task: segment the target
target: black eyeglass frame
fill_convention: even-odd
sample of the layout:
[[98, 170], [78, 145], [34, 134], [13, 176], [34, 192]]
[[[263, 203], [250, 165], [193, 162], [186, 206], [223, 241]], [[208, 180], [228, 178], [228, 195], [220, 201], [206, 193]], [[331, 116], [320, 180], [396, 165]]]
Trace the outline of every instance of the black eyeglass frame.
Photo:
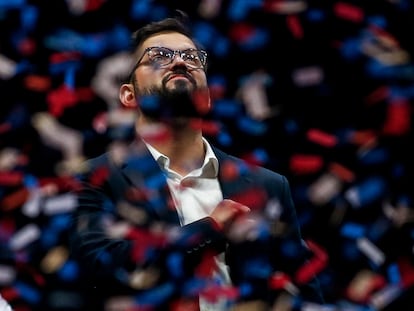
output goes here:
[[[154, 64], [156, 61], [152, 61], [149, 52], [154, 49], [165, 49], [170, 53], [169, 62], [158, 66], [162, 67], [167, 66], [173, 62], [176, 55], [178, 55], [182, 58], [189, 51], [195, 51], [198, 53], [201, 64], [201, 66], [197, 66], [195, 67], [188, 63], [185, 63], [192, 69], [206, 69], [207, 63], [207, 57], [208, 55], [206, 51], [201, 49], [191, 48], [186, 49], [182, 50], [173, 50], [169, 48], [160, 46], [153, 46], [145, 49], [142, 55], [136, 63], [131, 72], [129, 76], [129, 80], [131, 80], [133, 75], [135, 71], [139, 66], [147, 63]], [[148, 55], [150, 59], [146, 62], [141, 62], [145, 55]], [[199, 56], [202, 55], [202, 57]]]

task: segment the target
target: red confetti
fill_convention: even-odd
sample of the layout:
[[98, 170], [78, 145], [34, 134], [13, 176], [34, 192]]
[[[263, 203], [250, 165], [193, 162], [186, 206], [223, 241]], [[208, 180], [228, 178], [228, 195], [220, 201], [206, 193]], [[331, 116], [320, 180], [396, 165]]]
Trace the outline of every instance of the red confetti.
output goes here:
[[290, 168], [294, 173], [299, 174], [305, 174], [314, 173], [320, 170], [323, 166], [324, 162], [321, 156], [315, 155], [310, 155], [298, 154], [292, 156], [290, 162]]
[[88, 0], [87, 2], [86, 11], [93, 11], [99, 9], [105, 1], [103, 0]]
[[386, 99], [389, 95], [390, 91], [388, 86], [381, 86], [372, 92], [365, 98], [365, 102], [369, 105], [380, 102], [381, 101]]
[[213, 121], [199, 120], [192, 120], [191, 126], [195, 129], [201, 129], [204, 134], [208, 135], [213, 136], [218, 134], [220, 130], [220, 126], [217, 122]]
[[62, 176], [60, 177], [47, 177], [39, 178], [39, 184], [41, 187], [49, 185], [53, 185], [57, 186], [58, 190], [61, 191], [80, 190], [81, 186], [80, 182], [74, 177], [72, 176]]
[[246, 190], [235, 195], [230, 198], [233, 200], [247, 206], [251, 209], [253, 210], [259, 208], [265, 204], [268, 199], [267, 193], [262, 189], [260, 188], [253, 188]]
[[221, 178], [225, 181], [231, 181], [236, 179], [239, 177], [240, 173], [239, 167], [235, 163], [230, 161], [225, 161], [221, 166], [220, 175], [221, 173]]
[[401, 283], [404, 288], [408, 288], [414, 285], [414, 267], [410, 259], [403, 257], [398, 260], [399, 274], [401, 277]]
[[99, 133], [103, 133], [107, 130], [108, 124], [108, 116], [107, 112], [100, 112], [102, 113], [98, 113], [93, 119], [92, 124], [94, 129]]
[[75, 91], [66, 85], [62, 85], [62, 86], [55, 90], [50, 92], [47, 97], [47, 102], [49, 107], [49, 111], [53, 116], [57, 117], [61, 116], [66, 108], [73, 106], [77, 103], [78, 99]]
[[12, 235], [13, 235], [16, 229], [15, 219], [8, 218], [2, 217], [4, 218], [0, 220], [0, 241], [9, 240]]
[[346, 182], [351, 182], [355, 180], [355, 173], [350, 170], [342, 165], [338, 163], [331, 163], [329, 166], [329, 168], [330, 172], [331, 172], [337, 176], [342, 180]]
[[100, 167], [96, 169], [90, 177], [90, 180], [89, 180], [92, 185], [97, 185], [95, 186], [101, 185], [105, 182], [109, 174], [109, 169], [106, 167]]
[[263, 160], [259, 159], [257, 155], [253, 152], [251, 152], [247, 154], [243, 156], [242, 155], [242, 159], [248, 163], [248, 164], [253, 165], [263, 165]]
[[202, 278], [210, 278], [213, 274], [213, 273], [217, 268], [215, 257], [218, 253], [210, 252], [206, 252], [203, 257], [203, 258], [200, 263], [196, 268], [195, 271], [195, 275]]
[[276, 12], [280, 11], [280, 7], [282, 6], [284, 1], [282, 0], [265, 0], [263, 6], [263, 7], [265, 11]]
[[401, 46], [400, 45], [398, 41], [394, 36], [387, 32], [383, 29], [375, 25], [370, 25], [369, 28], [375, 35], [379, 36], [383, 39], [387, 39], [388, 43], [388, 44], [392, 44], [392, 46], [397, 47]]
[[339, 17], [343, 19], [358, 23], [362, 22], [364, 19], [364, 12], [361, 8], [348, 3], [343, 2], [339, 2], [335, 4], [333, 9], [335, 14]]
[[149, 189], [143, 189], [141, 188], [139, 189], [135, 187], [130, 187], [126, 190], [125, 195], [128, 201], [137, 201], [148, 200], [148, 199], [150, 196]]
[[38, 271], [33, 267], [28, 265], [24, 265], [23, 268], [20, 264], [19, 271], [26, 270], [31, 276], [35, 282], [38, 286], [44, 286], [46, 283], [45, 277]]
[[316, 143], [322, 146], [331, 148], [337, 145], [338, 141], [337, 137], [317, 129], [309, 129], [307, 133], [307, 137], [309, 141]]
[[18, 49], [22, 55], [26, 56], [30, 56], [31, 55], [35, 52], [37, 47], [37, 43], [34, 39], [30, 38], [24, 38], [26, 39], [21, 40], [18, 45]]
[[[172, 311], [198, 311], [200, 310], [199, 306], [199, 302], [198, 299], [178, 299], [172, 303], [171, 310]], [[141, 310], [142, 309], [138, 310], [141, 311]]]
[[236, 299], [240, 294], [237, 288], [229, 286], [229, 287], [216, 286], [212, 286], [205, 289], [201, 292], [201, 296], [205, 299], [210, 302], [215, 302], [219, 299], [223, 297], [228, 298], [226, 299], [232, 300]]
[[346, 289], [345, 295], [350, 299], [357, 302], [362, 303], [369, 303], [372, 294], [384, 287], [386, 284], [386, 280], [383, 276], [371, 274], [364, 276], [365, 280], [363, 288], [357, 284], [350, 283], [352, 284]]
[[80, 87], [75, 90], [76, 95], [79, 101], [83, 101], [87, 102], [93, 100], [95, 96], [95, 94], [91, 87]]
[[384, 124], [383, 129], [383, 133], [386, 135], [398, 135], [396, 136], [402, 135], [406, 133], [410, 130], [411, 124], [411, 108], [409, 102], [406, 100], [402, 99], [400, 100], [396, 100], [392, 102], [388, 105], [387, 113], [387, 117]]
[[234, 41], [239, 42], [244, 42], [251, 38], [254, 33], [254, 27], [246, 23], [236, 23], [231, 27], [230, 32], [230, 36]]
[[204, 115], [209, 112], [211, 105], [210, 99], [209, 96], [209, 90], [207, 89], [205, 90], [200, 90], [193, 92], [192, 97], [192, 99], [197, 111], [202, 115]]
[[298, 39], [302, 39], [304, 35], [303, 28], [297, 15], [288, 15], [286, 21], [287, 25], [290, 30], [295, 38]]
[[29, 75], [25, 77], [24, 82], [25, 87], [30, 90], [39, 92], [43, 92], [51, 88], [51, 78], [47, 76], [31, 75]]
[[76, 60], [80, 59], [81, 55], [81, 53], [79, 52], [71, 52], [73, 51], [69, 52], [54, 53], [51, 55], [50, 56], [50, 62], [53, 64]]
[[24, 175], [20, 172], [0, 172], [0, 185], [3, 186], [16, 186], [22, 184]]
[[30, 194], [29, 190], [25, 187], [24, 187], [4, 197], [0, 202], [3, 210], [11, 210], [19, 207], [25, 203], [28, 199]]
[[282, 289], [284, 289], [291, 281], [290, 277], [286, 274], [281, 272], [275, 272], [269, 280], [269, 284], [270, 288], [277, 290]]
[[9, 123], [4, 123], [0, 124], [0, 134], [5, 133], [11, 130], [12, 128], [11, 124]]
[[220, 126], [217, 122], [213, 121], [204, 121], [203, 120], [201, 129], [204, 134], [212, 136], [218, 135], [218, 134], [220, 131]]
[[171, 138], [171, 133], [169, 128], [161, 126], [153, 127], [149, 126], [151, 127], [145, 127], [141, 129], [141, 135], [145, 140], [146, 141], [151, 144], [167, 141]]
[[225, 96], [226, 88], [222, 84], [216, 83], [214, 84], [212, 84], [209, 86], [210, 94], [211, 101], [214, 102], [215, 100], [223, 98]]
[[314, 257], [311, 259], [296, 271], [295, 280], [298, 284], [305, 284], [312, 280], [313, 278], [325, 268], [328, 262], [328, 256], [325, 250], [314, 242], [309, 240], [306, 241], [306, 242], [310, 250], [314, 253]]
[[159, 249], [165, 246], [167, 240], [165, 235], [161, 234], [156, 234], [152, 233], [147, 230], [141, 230], [137, 228], [131, 228], [124, 238], [129, 239], [134, 241], [133, 246], [131, 249], [131, 256], [133, 261], [138, 262], [142, 262], [146, 259], [146, 255], [150, 249]]
[[356, 131], [351, 134], [353, 135], [350, 135], [349, 140], [350, 142], [359, 146], [370, 144], [374, 145], [375, 144], [376, 144], [378, 138], [376, 133], [372, 130], [359, 130], [361, 131]]
[[16, 299], [20, 296], [18, 291], [14, 288], [13, 287], [9, 287], [7, 288], [3, 288], [0, 293], [3, 298], [7, 301], [11, 301]]

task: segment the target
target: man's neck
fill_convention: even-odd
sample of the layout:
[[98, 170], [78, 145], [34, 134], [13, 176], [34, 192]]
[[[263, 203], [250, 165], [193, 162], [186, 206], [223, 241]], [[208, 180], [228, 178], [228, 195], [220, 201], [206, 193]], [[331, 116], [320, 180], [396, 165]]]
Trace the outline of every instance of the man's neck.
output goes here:
[[[170, 168], [181, 175], [184, 176], [193, 170], [202, 166], [205, 155], [205, 149], [202, 137], [202, 132], [191, 124], [189, 120], [181, 120], [177, 122], [168, 124], [164, 123], [158, 123], [143, 119], [137, 123], [137, 132], [144, 140], [161, 153], [168, 157], [170, 160]], [[155, 139], [146, 139], [145, 131], [148, 127], [152, 127], [160, 131], [159, 137]]]

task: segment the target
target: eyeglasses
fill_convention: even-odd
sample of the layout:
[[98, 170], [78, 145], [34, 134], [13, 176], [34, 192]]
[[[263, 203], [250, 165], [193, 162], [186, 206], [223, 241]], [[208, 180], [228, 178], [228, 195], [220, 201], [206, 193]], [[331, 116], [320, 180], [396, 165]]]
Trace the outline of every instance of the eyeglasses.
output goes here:
[[163, 67], [168, 65], [172, 63], [176, 55], [180, 56], [189, 68], [196, 69], [206, 68], [205, 67], [207, 63], [207, 55], [206, 51], [192, 48], [187, 49], [183, 50], [174, 50], [164, 47], [149, 47], [144, 50], [143, 54], [137, 62], [137, 64], [134, 69], [135, 70], [140, 64], [144, 64], [144, 62], [141, 62], [146, 53], [147, 54], [149, 63], [155, 66]]

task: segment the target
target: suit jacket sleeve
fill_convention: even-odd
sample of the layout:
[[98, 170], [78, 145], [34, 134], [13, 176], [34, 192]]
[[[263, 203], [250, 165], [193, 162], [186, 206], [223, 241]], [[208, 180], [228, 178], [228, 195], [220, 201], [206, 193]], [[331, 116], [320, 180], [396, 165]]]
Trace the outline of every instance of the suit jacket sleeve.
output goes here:
[[[115, 280], [128, 286], [130, 274], [134, 272], [149, 269], [159, 276], [156, 284], [171, 280], [179, 282], [189, 276], [207, 254], [220, 252], [224, 250], [224, 237], [216, 228], [213, 220], [208, 217], [180, 228], [177, 216], [165, 221], [153, 207], [148, 199], [139, 199], [135, 201], [128, 198], [126, 191], [132, 189], [136, 192], [143, 192], [135, 185], [131, 185], [130, 181], [122, 174], [119, 168], [110, 163], [105, 155], [89, 163], [90, 169], [82, 178], [82, 186], [77, 195], [78, 199], [78, 207], [74, 214], [71, 238], [71, 254], [80, 263], [88, 277], [98, 282]], [[155, 229], [154, 224], [163, 229]], [[176, 214], [175, 210], [171, 211], [172, 215]], [[141, 218], [142, 222], [137, 221]]]
[[[281, 275], [288, 278], [298, 291], [293, 293], [299, 300], [323, 303], [323, 299], [315, 273], [307, 281], [298, 280], [298, 272], [305, 267], [314, 256], [302, 238], [300, 229], [288, 180], [282, 175], [261, 167], [251, 167], [247, 169], [242, 169], [236, 185], [231, 182], [224, 182], [224, 189], [227, 189], [228, 197], [251, 207], [253, 213], [257, 215], [260, 223], [257, 229], [250, 238], [239, 241], [231, 241], [227, 253], [227, 260], [233, 282], [239, 286], [247, 285], [245, 300], [251, 300], [258, 299], [267, 301], [271, 304], [280, 294], [290, 288], [278, 285], [271, 281]], [[228, 159], [237, 163], [237, 159], [231, 158]], [[244, 184], [239, 179], [245, 179]]]

